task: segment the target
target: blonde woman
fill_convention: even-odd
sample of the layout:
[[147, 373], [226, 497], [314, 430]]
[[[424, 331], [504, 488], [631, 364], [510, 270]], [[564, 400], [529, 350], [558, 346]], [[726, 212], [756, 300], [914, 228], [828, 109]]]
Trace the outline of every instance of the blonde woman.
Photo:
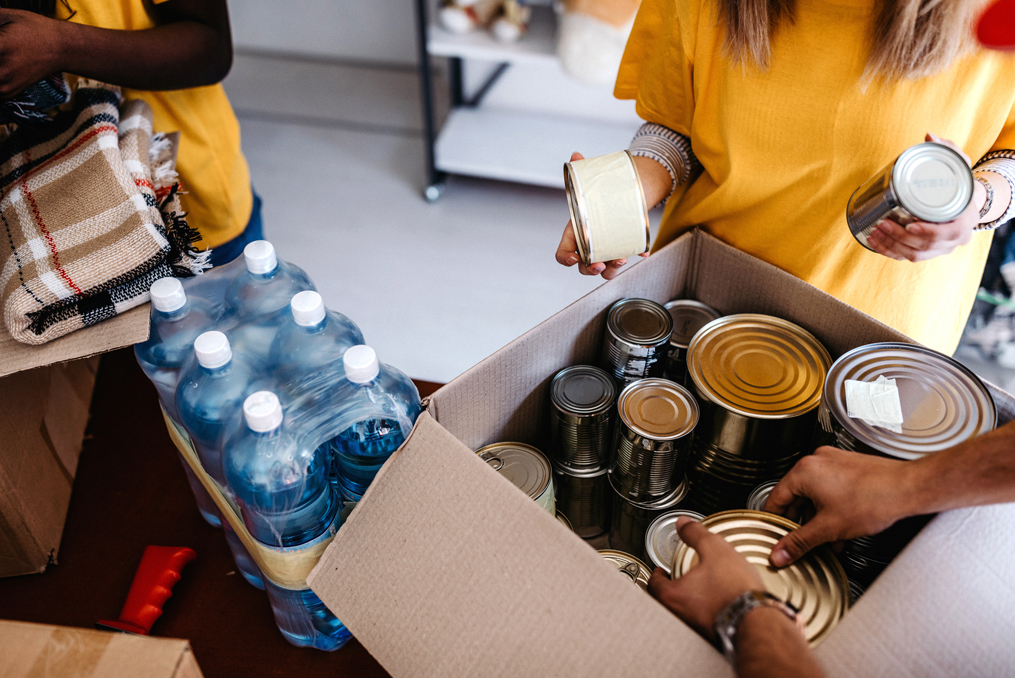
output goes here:
[[[1015, 145], [1015, 58], [977, 48], [970, 27], [983, 4], [969, 0], [643, 0], [617, 79], [616, 97], [636, 100], [638, 114], [647, 121], [631, 144], [649, 205], [667, 200], [655, 249], [695, 226], [793, 274], [930, 347], [951, 354], [961, 334], [986, 260], [993, 228], [1012, 216]], [[967, 211], [947, 224], [881, 222], [873, 241], [877, 255], [856, 244], [845, 223], [845, 206], [853, 190], [912, 145], [928, 139], [948, 140], [976, 162], [974, 197]], [[579, 262], [569, 223], [556, 255], [567, 267]], [[626, 260], [582, 266], [582, 273], [613, 278]]]

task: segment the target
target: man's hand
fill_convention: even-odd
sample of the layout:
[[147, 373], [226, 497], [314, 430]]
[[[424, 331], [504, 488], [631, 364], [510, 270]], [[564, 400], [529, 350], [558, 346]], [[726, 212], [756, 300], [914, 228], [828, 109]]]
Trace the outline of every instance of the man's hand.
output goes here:
[[817, 449], [814, 454], [801, 459], [772, 491], [762, 510], [782, 515], [797, 522], [810, 518], [801, 527], [782, 538], [773, 549], [771, 560], [773, 566], [782, 567], [795, 561], [810, 550], [824, 543], [833, 542], [879, 533], [900, 519], [916, 513], [913, 506], [909, 472], [915, 468], [912, 463], [846, 451], [826, 446]]
[[759, 590], [764, 588], [759, 572], [724, 539], [690, 518], [682, 517], [677, 520], [677, 530], [680, 537], [686, 544], [697, 551], [699, 564], [677, 580], [671, 580], [661, 568], [656, 568], [648, 584], [648, 591], [661, 603], [707, 639], [714, 640], [713, 624], [716, 616], [740, 595], [751, 590]]
[[63, 40], [61, 33], [62, 22], [27, 11], [0, 9], [0, 99], [6, 100], [50, 75], [62, 70], [61, 63]]
[[[959, 217], [952, 221], [944, 223], [934, 223], [918, 221], [903, 226], [894, 221], [886, 219], [879, 222], [868, 238], [868, 244], [878, 253], [899, 261], [919, 262], [950, 253], [960, 246], [968, 244], [979, 221], [979, 212], [986, 199], [986, 189], [978, 182], [974, 182], [974, 192], [969, 204]], [[924, 140], [943, 144], [958, 152], [971, 165], [969, 157], [953, 142], [927, 134]]]

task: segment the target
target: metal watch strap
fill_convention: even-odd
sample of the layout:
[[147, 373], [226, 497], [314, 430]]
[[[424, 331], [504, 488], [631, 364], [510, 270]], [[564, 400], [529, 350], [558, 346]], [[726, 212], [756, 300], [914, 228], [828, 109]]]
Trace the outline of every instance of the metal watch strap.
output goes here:
[[747, 613], [756, 608], [764, 606], [776, 608], [785, 614], [799, 627], [798, 610], [791, 605], [777, 598], [766, 591], [752, 590], [741, 594], [716, 616], [714, 623], [714, 631], [721, 645], [721, 649], [729, 661], [733, 662], [736, 654], [735, 643], [737, 633], [740, 625]]

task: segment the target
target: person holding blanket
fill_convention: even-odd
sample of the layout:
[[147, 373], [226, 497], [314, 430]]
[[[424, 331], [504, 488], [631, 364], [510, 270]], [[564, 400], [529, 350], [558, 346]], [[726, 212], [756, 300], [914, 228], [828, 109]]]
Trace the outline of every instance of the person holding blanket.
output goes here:
[[[635, 100], [638, 114], [647, 121], [630, 145], [649, 206], [666, 200], [656, 250], [695, 226], [806, 281], [922, 343], [950, 355], [955, 348], [972, 305], [995, 226], [1012, 217], [1015, 145], [1015, 57], [982, 50], [973, 43], [971, 25], [983, 3], [971, 0], [643, 0], [615, 84], [616, 97]], [[938, 140], [958, 148], [976, 162], [973, 200], [961, 217], [946, 224], [881, 222], [872, 238], [875, 254], [855, 242], [845, 222], [845, 208], [852, 192], [906, 149], [925, 140]], [[555, 257], [563, 266], [578, 264], [573, 232], [569, 223]], [[627, 260], [582, 265], [582, 273], [614, 277]]]

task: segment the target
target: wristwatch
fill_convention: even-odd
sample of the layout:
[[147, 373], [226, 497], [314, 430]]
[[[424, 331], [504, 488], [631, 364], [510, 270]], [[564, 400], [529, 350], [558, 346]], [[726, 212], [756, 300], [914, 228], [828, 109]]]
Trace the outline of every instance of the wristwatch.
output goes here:
[[729, 661], [733, 662], [736, 655], [735, 646], [736, 635], [739, 627], [746, 614], [757, 607], [765, 606], [776, 608], [785, 614], [802, 630], [802, 619], [798, 617], [798, 610], [790, 604], [777, 598], [766, 591], [752, 590], [740, 595], [716, 616], [713, 627], [724, 654]]

